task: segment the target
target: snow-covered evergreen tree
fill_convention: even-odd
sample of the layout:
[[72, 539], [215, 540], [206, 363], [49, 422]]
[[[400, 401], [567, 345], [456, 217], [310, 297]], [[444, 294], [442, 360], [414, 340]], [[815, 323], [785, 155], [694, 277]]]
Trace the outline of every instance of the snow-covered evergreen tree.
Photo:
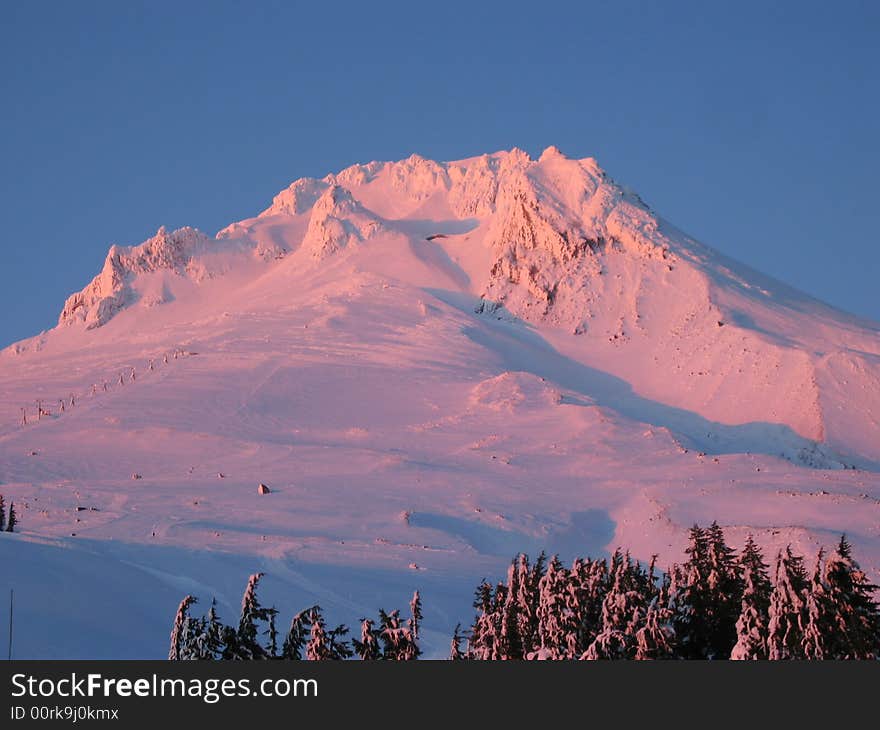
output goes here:
[[[667, 571], [665, 578], [665, 593], [668, 608], [672, 611], [673, 616], [677, 616], [682, 610], [681, 605], [682, 590], [685, 583], [684, 573], [682, 567], [677, 564], [673, 564]], [[673, 622], [678, 623], [676, 618]]]
[[472, 659], [487, 660], [497, 658], [500, 629], [500, 621], [496, 621], [493, 608], [495, 604], [495, 593], [493, 587], [484, 579], [476, 589], [473, 605], [478, 612], [468, 638], [467, 647], [467, 656]]
[[773, 590], [771, 594], [768, 616], [768, 658], [772, 660], [799, 659], [804, 658], [803, 643], [804, 629], [806, 621], [806, 595], [808, 588], [808, 581], [803, 564], [803, 558], [793, 553], [789, 545], [777, 557]]
[[768, 658], [768, 613], [772, 588], [762, 554], [751, 535], [749, 535], [740, 558], [743, 574], [744, 586], [740, 612], [736, 624], [737, 640], [731, 653], [731, 660], [762, 660]]
[[191, 617], [186, 627], [182, 659], [189, 660], [210, 659], [214, 657], [207, 657], [203, 656], [206, 634], [207, 622], [204, 617]]
[[311, 628], [309, 637], [306, 647], [306, 658], [312, 661], [329, 660], [333, 658], [330, 646], [330, 642], [326, 630], [324, 620], [318, 607], [314, 607], [311, 611], [309, 618]]
[[333, 660], [340, 660], [348, 658], [353, 655], [351, 649], [344, 638], [348, 631], [344, 624], [328, 631], [320, 607], [316, 606], [310, 609], [308, 619], [311, 626], [308, 640], [305, 647], [307, 659], [312, 661]]
[[421, 599], [419, 591], [416, 589], [410, 602], [410, 618], [408, 623], [414, 639], [418, 640], [419, 636], [419, 630], [423, 617]]
[[827, 629], [827, 659], [877, 659], [880, 655], [880, 611], [874, 595], [878, 587], [872, 584], [853, 557], [851, 546], [844, 535], [825, 564], [824, 579], [829, 605], [829, 620]]
[[194, 659], [205, 660], [211, 660], [221, 658], [223, 651], [223, 626], [219, 620], [216, 609], [216, 600], [212, 599], [211, 605], [203, 628], [194, 647]]
[[519, 573], [516, 562], [512, 562], [508, 569], [507, 580], [505, 584], [497, 586], [495, 595], [497, 600], [496, 615], [500, 617], [500, 630], [495, 659], [522, 659], [524, 655], [522, 638], [520, 634], [520, 614], [519, 599], [520, 595], [519, 578]]
[[832, 623], [831, 615], [833, 610], [831, 604], [830, 597], [822, 576], [824, 565], [824, 549], [819, 549], [814, 570], [805, 597], [805, 621], [802, 645], [805, 658], [815, 660], [820, 660], [828, 658], [828, 643], [830, 639], [830, 630]]
[[266, 658], [267, 651], [258, 642], [258, 631], [257, 622], [262, 621], [267, 621], [269, 616], [269, 609], [262, 608], [257, 597], [256, 590], [263, 573], [259, 572], [250, 576], [242, 599], [242, 606], [237, 635], [237, 659], [257, 659]]
[[361, 619], [361, 640], [353, 639], [354, 651], [361, 660], [376, 660], [381, 659], [381, 652], [379, 644], [379, 631], [374, 628], [374, 622], [369, 619]]
[[593, 641], [601, 629], [602, 604], [613, 581], [613, 576], [609, 575], [608, 565], [605, 559], [594, 561], [581, 559], [574, 561], [570, 576], [571, 603], [575, 608], [578, 619], [578, 628], [573, 656], [580, 656]]
[[668, 583], [652, 600], [645, 614], [644, 623], [635, 631], [636, 649], [634, 658], [638, 660], [648, 660], [669, 659], [675, 657], [675, 634], [673, 622], [673, 613], [668, 605]]
[[711, 635], [709, 569], [709, 536], [706, 530], [694, 524], [689, 533], [689, 545], [685, 552], [689, 558], [681, 567], [675, 593], [676, 603], [675, 630], [683, 657], [694, 659], [708, 658], [711, 651]]
[[706, 582], [709, 594], [707, 623], [708, 635], [707, 657], [711, 658], [728, 659], [737, 640], [736, 622], [740, 613], [743, 592], [742, 571], [734, 550], [726, 544], [723, 532], [717, 522], [713, 522], [706, 532], [707, 540], [707, 571]]
[[9, 510], [6, 523], [5, 531], [11, 533], [15, 531], [15, 528], [18, 523], [17, 514], [14, 506], [14, 502], [10, 502]]
[[177, 661], [185, 658], [186, 648], [184, 642], [187, 628], [190, 621], [189, 612], [189, 608], [198, 601], [193, 595], [187, 595], [180, 603], [175, 617], [170, 637], [170, 645], [168, 657], [169, 661]]
[[410, 626], [403, 626], [397, 610], [386, 613], [383, 609], [379, 611], [379, 635], [383, 645], [382, 655], [384, 660], [401, 661], [409, 661], [417, 658], [421, 654]]
[[568, 592], [569, 576], [567, 571], [554, 554], [548, 565], [546, 572], [539, 582], [539, 593], [537, 613], [538, 621], [538, 648], [529, 655], [533, 658], [550, 659], [575, 658], [576, 639], [579, 622], [568, 601]]
[[636, 641], [635, 634], [643, 616], [645, 595], [638, 590], [646, 581], [645, 574], [641, 574], [640, 568], [632, 563], [629, 554], [621, 555], [617, 551], [612, 558], [614, 569], [614, 583], [603, 600], [601, 629], [581, 658], [590, 660], [605, 659], [621, 659], [632, 658], [635, 652]]
[[538, 624], [539, 584], [545, 572], [546, 556], [543, 551], [538, 554], [534, 564], [530, 565], [528, 557], [524, 552], [519, 555], [517, 561], [517, 572], [518, 576], [516, 601], [517, 613], [517, 631], [524, 657], [539, 645]]
[[290, 627], [282, 647], [282, 658], [290, 660], [302, 660], [305, 647], [310, 635], [311, 627], [310, 617], [313, 610], [319, 608], [315, 606], [300, 612], [293, 617], [291, 621]]
[[0, 494], [0, 531], [3, 531], [5, 529], [6, 519], [6, 515], [5, 504], [4, 499], [2, 494]]

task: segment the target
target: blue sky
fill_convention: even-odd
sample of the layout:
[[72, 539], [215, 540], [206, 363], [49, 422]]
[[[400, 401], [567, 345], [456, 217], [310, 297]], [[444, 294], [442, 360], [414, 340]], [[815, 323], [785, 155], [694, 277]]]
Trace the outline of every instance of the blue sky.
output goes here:
[[552, 143], [571, 156], [594, 156], [612, 176], [634, 188], [661, 214], [707, 244], [839, 307], [880, 321], [877, 209], [880, 115], [880, 3], [870, 2], [504, 2], [333, 2], [34, 2], [4, 4], [0, 26], [0, 214], [0, 346], [53, 326], [65, 298], [97, 274], [110, 243], [138, 244], [160, 226], [194, 225], [212, 234], [229, 222], [254, 215], [291, 179], [322, 175], [354, 163], [419, 154], [442, 161], [517, 146], [535, 155]]

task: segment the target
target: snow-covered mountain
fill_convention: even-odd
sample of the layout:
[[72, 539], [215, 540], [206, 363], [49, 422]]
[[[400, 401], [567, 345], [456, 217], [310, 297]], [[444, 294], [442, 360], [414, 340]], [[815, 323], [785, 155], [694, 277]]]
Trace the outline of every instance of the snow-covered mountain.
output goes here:
[[[876, 580], [880, 566], [880, 328], [839, 311], [716, 253], [678, 230], [590, 159], [572, 160], [551, 146], [536, 161], [518, 149], [442, 164], [415, 155], [399, 162], [356, 165], [321, 179], [297, 179], [258, 216], [232, 224], [212, 238], [190, 228], [159, 233], [137, 247], [112, 247], [98, 277], [66, 301], [55, 329], [5, 349], [0, 358], [0, 493], [22, 505], [22, 538], [10, 538], [25, 557], [38, 541], [48, 569], [80, 550], [107, 564], [105, 576], [126, 575], [132, 563], [166, 587], [212, 593], [233, 607], [243, 574], [226, 575], [221, 566], [251, 564], [278, 578], [279, 602], [361, 611], [404, 600], [410, 587], [424, 588], [430, 640], [442, 651], [476, 580], [499, 571], [517, 550], [597, 553], [621, 544], [668, 562], [678, 560], [685, 530], [692, 522], [718, 520], [738, 542], [749, 530], [770, 547], [792, 541], [808, 552], [846, 530]], [[144, 607], [163, 637], [171, 607]], [[43, 592], [39, 572], [13, 577]], [[270, 484], [272, 493], [257, 496], [258, 482]], [[51, 651], [34, 638], [33, 655]]]

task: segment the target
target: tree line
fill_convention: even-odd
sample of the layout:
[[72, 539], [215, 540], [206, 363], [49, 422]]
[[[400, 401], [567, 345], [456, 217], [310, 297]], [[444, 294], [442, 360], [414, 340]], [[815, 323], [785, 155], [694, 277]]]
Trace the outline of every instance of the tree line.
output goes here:
[[[880, 613], [873, 586], [853, 556], [851, 545], [843, 535], [832, 553], [819, 550], [812, 572], [807, 571], [804, 558], [788, 546], [777, 554], [771, 574], [761, 549], [750, 535], [739, 555], [726, 542], [722, 529], [715, 523], [706, 528], [695, 525], [690, 531], [685, 561], [658, 575], [655, 556], [646, 566], [618, 548], [608, 559], [576, 558], [568, 568], [555, 556], [548, 560], [542, 552], [533, 563], [524, 553], [514, 558], [503, 581], [493, 584], [483, 580], [475, 591], [475, 618], [467, 631], [457, 625], [451, 643], [451, 660], [695, 659], [774, 660], [797, 659], [880, 659]], [[275, 626], [276, 610], [260, 607], [255, 594], [261, 574], [254, 574], [247, 585], [238, 627], [221, 625], [213, 603], [206, 618], [190, 618], [188, 611], [195, 599], [188, 595], [180, 605], [172, 632], [169, 659], [379, 659], [408, 660], [421, 655], [417, 643], [422, 612], [418, 591], [413, 598], [408, 619], [402, 621], [398, 612], [380, 612], [378, 622], [361, 619], [361, 639], [346, 640], [347, 626], [328, 629], [318, 606], [296, 614], [281, 645]]]
[[190, 616], [190, 609], [197, 599], [189, 594], [182, 600], [175, 617], [170, 639], [169, 660], [341, 660], [356, 657], [365, 660], [387, 660], [402, 661], [416, 659], [421, 653], [418, 642], [422, 611], [419, 591], [415, 592], [410, 603], [410, 615], [404, 621], [397, 610], [387, 613], [380, 609], [377, 623], [367, 618], [361, 619], [361, 639], [347, 639], [350, 630], [344, 624], [329, 628], [320, 607], [316, 605], [295, 614], [283, 639], [277, 627], [277, 609], [262, 606], [257, 596], [257, 586], [264, 573], [250, 575], [243, 597], [238, 626], [226, 625], [220, 621], [213, 600], [206, 617]]
[[760, 549], [750, 535], [740, 555], [727, 545], [721, 528], [715, 523], [706, 529], [696, 525], [690, 530], [686, 561], [658, 576], [653, 558], [646, 567], [618, 549], [608, 560], [575, 559], [568, 569], [555, 556], [548, 562], [542, 554], [532, 565], [524, 554], [511, 563], [506, 580], [494, 586], [484, 581], [477, 589], [474, 605], [478, 613], [465, 637], [457, 630], [452, 643], [452, 658], [477, 659], [698, 659], [771, 660], [794, 659], [876, 659], [880, 654], [880, 612], [874, 596], [875, 589], [853, 557], [851, 546], [844, 535], [831, 555], [820, 549], [812, 574], [807, 573], [803, 558], [789, 547], [777, 554], [772, 575]]

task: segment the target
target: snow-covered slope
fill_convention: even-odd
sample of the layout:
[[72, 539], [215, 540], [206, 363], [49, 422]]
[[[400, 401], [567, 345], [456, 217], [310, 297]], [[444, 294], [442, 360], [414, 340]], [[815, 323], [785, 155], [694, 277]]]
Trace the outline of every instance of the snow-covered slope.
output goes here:
[[[302, 178], [277, 195], [268, 209], [209, 238], [191, 229], [160, 233], [140, 246], [111, 249], [100, 275], [65, 304], [57, 328], [0, 352], [0, 493], [21, 505], [23, 538], [14, 543], [17, 556], [34, 540], [34, 565], [57, 573], [76, 555], [106, 564], [107, 581], [133, 563], [176, 592], [216, 593], [234, 610], [234, 589], [249, 569], [267, 569], [266, 587], [288, 611], [320, 600], [344, 621], [407, 599], [411, 587], [424, 589], [430, 642], [442, 653], [448, 629], [467, 617], [471, 588], [483, 576], [499, 573], [516, 550], [597, 553], [620, 544], [667, 562], [679, 559], [685, 530], [692, 522], [718, 520], [738, 543], [750, 530], [771, 549], [790, 541], [808, 552], [846, 530], [875, 580], [880, 574], [880, 330], [729, 260], [678, 231], [590, 159], [573, 160], [551, 146], [535, 161], [519, 149], [443, 164], [415, 156], [399, 162], [356, 165], [320, 180]], [[144, 608], [154, 623], [175, 610], [171, 595]], [[51, 587], [28, 577], [34, 602], [47, 601]], [[46, 655], [51, 649], [34, 636], [30, 655]], [[131, 587], [149, 604], [148, 581]], [[270, 484], [271, 494], [257, 495], [258, 482]], [[37, 399], [49, 413], [37, 419]]]

